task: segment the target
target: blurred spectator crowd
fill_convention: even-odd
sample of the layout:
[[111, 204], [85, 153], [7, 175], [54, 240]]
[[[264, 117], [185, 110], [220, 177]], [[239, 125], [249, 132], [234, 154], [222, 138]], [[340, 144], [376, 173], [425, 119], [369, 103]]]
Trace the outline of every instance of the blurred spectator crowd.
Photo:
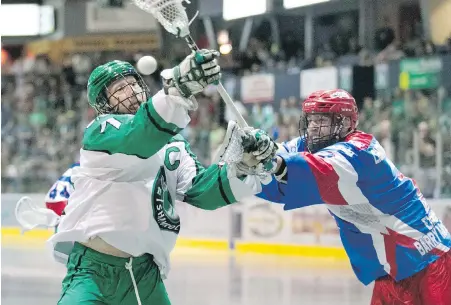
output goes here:
[[384, 20], [384, 25], [376, 30], [372, 49], [359, 44], [356, 16], [344, 14], [341, 19], [338, 15], [334, 22], [317, 30], [323, 34], [318, 40], [311, 56], [307, 56], [304, 52], [304, 42], [297, 31], [292, 31], [300, 25], [293, 20], [289, 25], [290, 30], [286, 30], [280, 34], [280, 40], [276, 43], [270, 32], [269, 22], [262, 22], [255, 30], [244, 51], [234, 50], [221, 57], [221, 66], [239, 75], [245, 75], [267, 71], [271, 72], [280, 71], [298, 72], [299, 70], [337, 65], [355, 65], [368, 66], [408, 57], [418, 57], [442, 54], [451, 54], [451, 31], [449, 38], [441, 45], [436, 45], [431, 41], [424, 38], [421, 22], [417, 22], [410, 28], [408, 23], [401, 26], [405, 33], [402, 38], [398, 37], [388, 20]]
[[[246, 75], [266, 71], [287, 71], [297, 72], [302, 69], [306, 69], [330, 66], [338, 64], [356, 65], [369, 66], [375, 64], [385, 63], [391, 60], [396, 60], [408, 57], [413, 57], [430, 56], [440, 54], [451, 54], [451, 36], [447, 41], [445, 45], [435, 46], [432, 42], [417, 38], [412, 39], [402, 45], [394, 40], [383, 41], [379, 44], [380, 50], [370, 50], [363, 47], [358, 44], [358, 40], [356, 36], [349, 37], [337, 35], [333, 37], [330, 42], [324, 43], [318, 47], [312, 58], [306, 58], [300, 50], [293, 54], [284, 52], [284, 50], [267, 42], [253, 38], [250, 39], [250, 43], [245, 52], [238, 52], [222, 57], [224, 67], [230, 69], [236, 73], [242, 75]], [[381, 36], [389, 34], [381, 32]]]
[[[110, 60], [119, 58], [133, 63], [136, 59], [130, 54], [104, 53], [96, 56], [76, 55], [68, 58], [60, 68], [43, 56], [34, 57], [24, 56], [17, 60], [9, 66], [2, 66], [1, 117], [2, 152], [1, 156], [2, 176], [2, 192], [33, 192], [44, 191], [63, 173], [68, 166], [77, 161], [84, 128], [95, 116], [94, 110], [89, 107], [86, 95], [86, 84], [90, 73], [95, 66]], [[152, 92], [156, 92], [157, 81], [152, 77], [144, 77]]]
[[[1, 92], [2, 138], [2, 192], [45, 192], [50, 186], [69, 165], [78, 160], [81, 140], [84, 128], [96, 116], [86, 100], [86, 83], [90, 72], [97, 65], [113, 59], [127, 60], [133, 63], [142, 55], [117, 52], [77, 54], [68, 57], [61, 66], [57, 66], [43, 56], [34, 57], [23, 56], [13, 62], [2, 64], [2, 88]], [[435, 90], [382, 92], [376, 100], [365, 98], [361, 111], [359, 129], [375, 134], [391, 159], [407, 174], [415, 177], [426, 196], [431, 197], [439, 188], [442, 195], [451, 197], [451, 100], [445, 89]], [[252, 37], [245, 52], [233, 52], [221, 58], [221, 63], [227, 71], [240, 75], [254, 73], [270, 69], [300, 69], [333, 65], [344, 61], [362, 65], [371, 65], [408, 56], [425, 56], [440, 53], [451, 53], [451, 37], [444, 46], [438, 47], [415, 36], [402, 46], [398, 46], [389, 27], [377, 31], [377, 51], [372, 52], [359, 46], [355, 36], [335, 36], [328, 42], [321, 45], [313, 57], [306, 59], [294, 44], [285, 43], [286, 48], [282, 48], [256, 37]], [[215, 90], [211, 89], [199, 97], [199, 110], [191, 114], [192, 122], [182, 133], [191, 144], [200, 161], [207, 166], [224, 137], [231, 114], [221, 101]], [[299, 135], [299, 120], [301, 113], [301, 101], [294, 96], [280, 101], [278, 109], [269, 104], [239, 105], [250, 124], [265, 129], [276, 141], [285, 141]], [[158, 72], [145, 78], [152, 92], [156, 92], [160, 86]], [[174, 63], [168, 61], [161, 64], [160, 69]], [[437, 166], [443, 170], [438, 175]]]

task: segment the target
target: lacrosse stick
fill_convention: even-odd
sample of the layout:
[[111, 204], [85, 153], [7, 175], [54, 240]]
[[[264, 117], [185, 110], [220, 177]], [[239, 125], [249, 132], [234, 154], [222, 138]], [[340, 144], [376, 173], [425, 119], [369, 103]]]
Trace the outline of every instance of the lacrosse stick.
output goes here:
[[55, 227], [60, 222], [60, 217], [56, 213], [51, 210], [37, 205], [28, 197], [23, 197], [16, 203], [15, 214], [16, 218], [19, 223], [22, 227], [24, 232], [35, 228], [39, 226], [44, 227]]
[[[167, 31], [177, 37], [185, 39], [191, 50], [195, 51], [200, 50], [190, 35], [189, 27], [190, 23], [186, 14], [185, 7], [181, 4], [185, 1], [191, 3], [187, 0], [132, 0], [135, 5], [141, 9], [153, 15], [157, 20], [165, 29]], [[224, 87], [220, 81], [217, 87], [217, 89], [224, 102], [231, 108], [236, 117], [238, 122], [241, 127], [248, 127], [248, 125]]]
[[[235, 121], [229, 121], [228, 126], [224, 140], [220, 147], [218, 149], [213, 160], [213, 163], [217, 163], [222, 162], [230, 164], [233, 164], [238, 167], [240, 162], [248, 157], [246, 154], [246, 145], [243, 145], [243, 129], [239, 127]], [[245, 168], [241, 167], [241, 171], [247, 175], [255, 175], [259, 176], [262, 183], [267, 184], [271, 181], [271, 176], [269, 172], [264, 169], [265, 164], [259, 164], [253, 167]], [[267, 161], [270, 163], [272, 161]]]

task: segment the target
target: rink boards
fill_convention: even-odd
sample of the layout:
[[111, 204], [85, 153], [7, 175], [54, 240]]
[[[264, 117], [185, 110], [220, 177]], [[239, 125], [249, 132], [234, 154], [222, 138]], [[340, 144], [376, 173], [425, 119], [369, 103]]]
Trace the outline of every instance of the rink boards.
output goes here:
[[[264, 254], [315, 257], [329, 257], [337, 259], [346, 259], [346, 254], [342, 246], [335, 221], [324, 206], [319, 205], [291, 211], [284, 211], [281, 205], [267, 202], [258, 198], [250, 198], [240, 203], [213, 211], [206, 211], [196, 208], [184, 203], [178, 203], [177, 211], [181, 219], [181, 232], [176, 246], [187, 248], [202, 248], [218, 250], [232, 250], [239, 253], [259, 253]], [[52, 234], [53, 230], [37, 229], [26, 233], [22, 235], [14, 216], [14, 208], [17, 201], [23, 194], [2, 194], [2, 244], [17, 243], [25, 243], [29, 246], [39, 245]], [[438, 217], [443, 220], [446, 227], [451, 231], [451, 199], [441, 199], [443, 200], [428, 200]], [[44, 194], [27, 194], [35, 203], [44, 205]]]

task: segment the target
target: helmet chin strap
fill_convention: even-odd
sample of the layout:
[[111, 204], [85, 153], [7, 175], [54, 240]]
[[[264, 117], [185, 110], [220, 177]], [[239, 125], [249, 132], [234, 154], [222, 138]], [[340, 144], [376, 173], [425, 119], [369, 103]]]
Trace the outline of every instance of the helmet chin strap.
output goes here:
[[334, 136], [337, 140], [338, 141], [345, 138], [350, 134], [356, 130], [354, 129], [349, 128], [349, 130], [346, 134], [342, 136], [340, 135], [344, 127], [343, 120], [344, 122], [344, 118], [345, 117], [342, 116], [338, 117], [339, 122], [336, 125], [336, 127], [334, 131]]
[[341, 122], [335, 126], [335, 131], [334, 129], [333, 137], [335, 137], [337, 141], [338, 140], [340, 139], [340, 135], [341, 131], [343, 128], [343, 123]]
[[343, 116], [338, 115], [335, 117], [337, 121], [337, 123], [333, 125], [335, 125], [334, 131], [331, 138], [335, 138], [338, 142], [341, 138], [340, 134], [344, 126], [343, 123], [344, 119]]
[[347, 133], [341, 138], [346, 138], [349, 134], [353, 133], [355, 130], [356, 129], [352, 130], [354, 129], [351, 129], [347, 132], [349, 133]]

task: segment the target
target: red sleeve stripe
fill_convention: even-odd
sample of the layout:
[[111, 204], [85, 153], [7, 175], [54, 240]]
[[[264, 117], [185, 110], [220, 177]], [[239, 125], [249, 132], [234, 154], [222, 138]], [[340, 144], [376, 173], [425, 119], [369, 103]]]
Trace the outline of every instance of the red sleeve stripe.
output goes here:
[[319, 191], [321, 197], [324, 201], [326, 203], [334, 205], [348, 205], [347, 201], [343, 197], [338, 186], [339, 177], [332, 166], [321, 158], [310, 153], [304, 152], [300, 154], [305, 158], [309, 167], [315, 178]]

